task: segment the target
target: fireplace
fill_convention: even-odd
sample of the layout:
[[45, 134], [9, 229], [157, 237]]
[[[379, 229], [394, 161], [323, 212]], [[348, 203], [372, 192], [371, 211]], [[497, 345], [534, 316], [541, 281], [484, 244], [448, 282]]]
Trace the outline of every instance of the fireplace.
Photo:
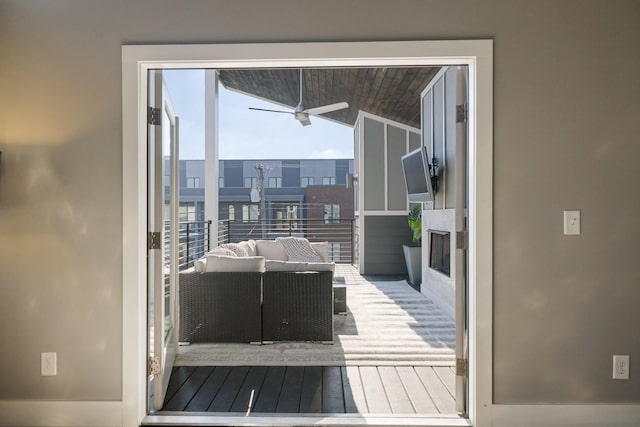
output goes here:
[[428, 230], [429, 240], [429, 267], [449, 277], [450, 277], [450, 232], [432, 230]]

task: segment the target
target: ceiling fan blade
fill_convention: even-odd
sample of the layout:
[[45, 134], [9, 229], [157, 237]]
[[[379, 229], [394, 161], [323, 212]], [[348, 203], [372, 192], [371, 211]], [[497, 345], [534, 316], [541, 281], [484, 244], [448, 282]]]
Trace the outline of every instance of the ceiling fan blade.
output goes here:
[[291, 111], [288, 111], [276, 110], [259, 108], [249, 107], [250, 110], [262, 111], [271, 112], [280, 113], [295, 114]]
[[306, 109], [303, 112], [314, 115], [317, 115], [335, 111], [343, 109], [350, 107], [347, 102], [340, 102], [332, 104]]

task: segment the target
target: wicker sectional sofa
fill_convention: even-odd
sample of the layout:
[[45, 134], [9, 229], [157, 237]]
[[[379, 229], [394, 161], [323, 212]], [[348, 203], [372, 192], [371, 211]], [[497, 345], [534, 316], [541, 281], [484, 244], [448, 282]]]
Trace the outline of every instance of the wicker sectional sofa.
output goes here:
[[[193, 343], [212, 342], [266, 343], [285, 341], [308, 341], [333, 342], [333, 290], [332, 286], [335, 264], [327, 260], [327, 242], [309, 244], [305, 239], [285, 242], [277, 239], [252, 241], [222, 245], [211, 251], [191, 269], [180, 273], [179, 282], [180, 316], [180, 341]], [[282, 248], [283, 244], [295, 243], [294, 247]], [[310, 246], [314, 253], [309, 252]]]

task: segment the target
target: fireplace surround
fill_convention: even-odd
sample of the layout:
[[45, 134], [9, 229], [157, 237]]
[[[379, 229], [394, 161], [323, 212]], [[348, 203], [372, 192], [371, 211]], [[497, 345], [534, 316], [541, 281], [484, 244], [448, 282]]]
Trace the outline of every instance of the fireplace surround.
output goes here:
[[429, 267], [449, 277], [451, 276], [450, 271], [450, 232], [437, 230], [428, 230], [429, 242]]

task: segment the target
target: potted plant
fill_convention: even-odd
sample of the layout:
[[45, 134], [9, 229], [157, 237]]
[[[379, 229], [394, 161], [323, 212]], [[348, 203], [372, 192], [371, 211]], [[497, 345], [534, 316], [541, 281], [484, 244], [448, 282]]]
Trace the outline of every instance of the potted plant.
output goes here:
[[422, 249], [421, 245], [422, 229], [422, 208], [421, 203], [413, 206], [408, 215], [408, 224], [412, 232], [413, 246], [403, 245], [403, 249], [410, 283], [414, 285], [419, 285], [421, 282], [421, 273], [422, 269], [421, 262], [421, 255]]

